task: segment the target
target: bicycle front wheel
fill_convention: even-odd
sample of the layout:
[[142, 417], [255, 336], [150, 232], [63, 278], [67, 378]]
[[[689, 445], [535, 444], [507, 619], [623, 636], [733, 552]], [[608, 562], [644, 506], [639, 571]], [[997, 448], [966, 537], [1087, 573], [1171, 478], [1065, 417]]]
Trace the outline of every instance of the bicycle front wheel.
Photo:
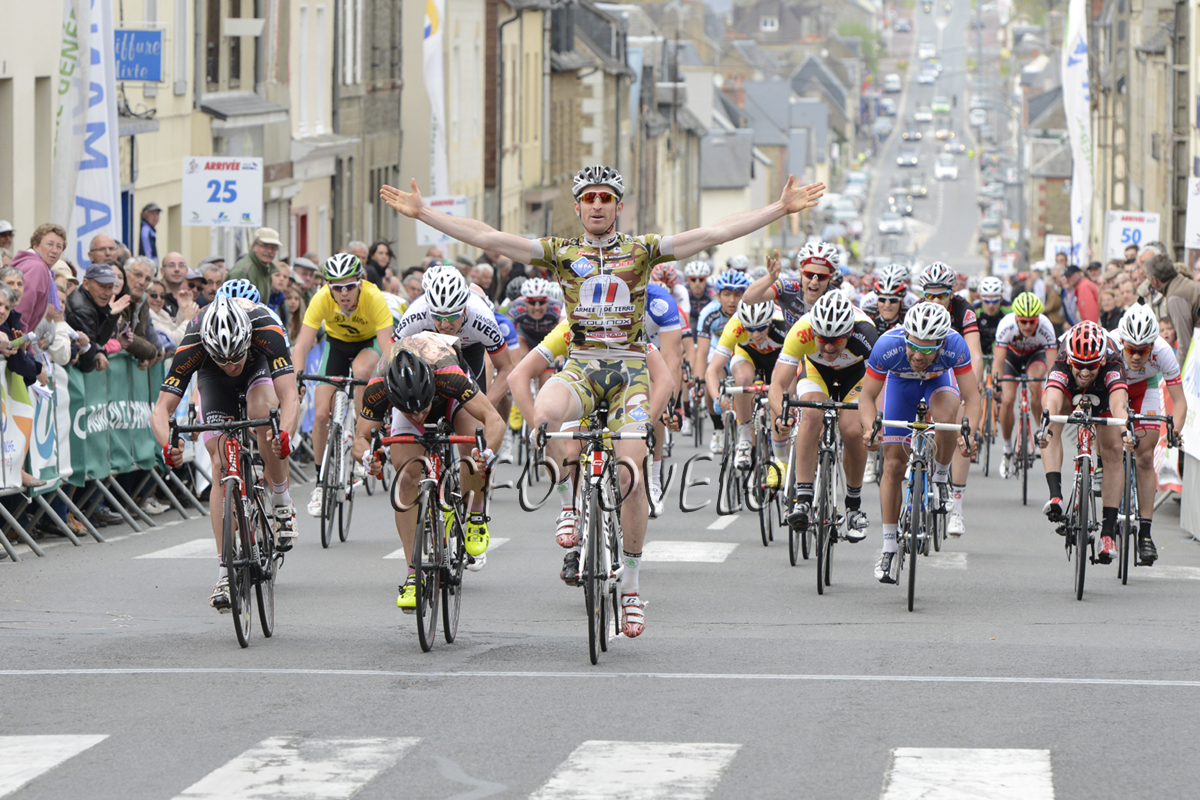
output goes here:
[[439, 504], [435, 490], [427, 486], [422, 490], [419, 498], [417, 524], [415, 535], [413, 565], [417, 579], [416, 606], [418, 637], [422, 650], [427, 652], [432, 649], [436, 636], [441, 559], [440, 543], [444, 535]]
[[830, 540], [836, 512], [831, 503], [832, 489], [832, 458], [830, 453], [822, 452], [819, 459], [818, 476], [814, 498], [815, 504], [810, 525], [815, 525], [816, 531], [816, 577], [818, 594], [823, 595], [826, 584], [828, 559], [831, 554]]
[[347, 539], [350, 531], [354, 507], [355, 480], [352, 453], [351, 447], [345, 446], [341, 458], [341, 466], [344, 473], [342, 485], [346, 488], [344, 502], [339, 504], [339, 540], [344, 543]]
[[448, 530], [445, 545], [449, 563], [448, 567], [442, 575], [440, 588], [442, 607], [443, 635], [447, 643], [453, 643], [456, 637], [460, 611], [463, 586], [463, 572], [468, 557], [465, 551], [465, 536], [462, 525], [465, 516], [461, 508], [456, 510], [453, 523]]
[[919, 462], [913, 464], [909, 498], [921, 504], [910, 516], [910, 527], [907, 533], [909, 538], [908, 547], [909, 571], [907, 593], [907, 605], [910, 612], [914, 610], [915, 592], [915, 577], [918, 553], [922, 549], [921, 534], [932, 535], [928, 530], [922, 531], [929, 523], [930, 512], [927, 494], [929, 487], [926, 483], [926, 478], [923, 464]]
[[275, 556], [273, 533], [268, 519], [265, 514], [264, 490], [260, 487], [255, 490], [256, 500], [251, 507], [253, 518], [252, 528], [259, 547], [259, 557], [257, 565], [255, 585], [260, 625], [264, 638], [269, 638], [273, 635], [274, 619], [274, 588], [278, 567], [278, 562]]
[[607, 575], [607, 566], [603, 561], [602, 554], [605, 548], [603, 543], [604, 527], [598, 501], [598, 488], [590, 487], [584, 492], [587, 511], [587, 546], [582, 554], [583, 558], [581, 573], [584, 585], [585, 597], [585, 607], [588, 620], [589, 656], [591, 664], [597, 664], [601, 650], [600, 641], [604, 633], [602, 629], [602, 607], [605, 599], [599, 577], [602, 570]]
[[1022, 504], [1027, 505], [1029, 471], [1033, 457], [1030, 440], [1030, 428], [1031, 422], [1023, 410], [1020, 419], [1019, 451], [1019, 469], [1021, 474], [1022, 488]]
[[1117, 541], [1120, 548], [1118, 567], [1118, 576], [1123, 586], [1127, 585], [1129, 574], [1130, 554], [1134, 545], [1133, 534], [1135, 526], [1133, 510], [1136, 504], [1136, 460], [1132, 454], [1125, 452], [1123, 455], [1125, 475], [1121, 504], [1119, 511]]
[[761, 538], [764, 547], [768, 546], [773, 539], [773, 530], [774, 522], [773, 518], [772, 491], [768, 485], [769, 471], [775, 468], [771, 456], [770, 444], [763, 429], [758, 429], [759, 441], [755, 449], [756, 455], [754, 468], [752, 472], [755, 492], [755, 499], [759, 506], [758, 512]]
[[1077, 476], [1075, 491], [1076, 507], [1076, 559], [1074, 581], [1076, 599], [1081, 601], [1083, 597], [1087, 562], [1089, 558], [1090, 524], [1089, 513], [1091, 504], [1090, 500], [1091, 488], [1091, 465], [1084, 459], [1081, 463]]
[[982, 447], [983, 472], [985, 477], [989, 476], [990, 468], [990, 446], [994, 435], [992, 418], [993, 410], [993, 400], [990, 390], [985, 396], [985, 407], [983, 419], [981, 443]]
[[334, 516], [337, 511], [337, 489], [340, 475], [339, 458], [341, 450], [341, 426], [337, 423], [332, 423], [329, 429], [322, 466], [319, 485], [321, 494], [321, 543], [323, 548], [328, 548], [333, 534]]
[[251, 585], [249, 548], [245, 546], [243, 532], [246, 526], [242, 511], [240, 494], [234, 481], [224, 483], [223, 522], [223, 541], [222, 552], [225, 558], [232, 614], [238, 641], [242, 648], [248, 647], [252, 626], [253, 601]]

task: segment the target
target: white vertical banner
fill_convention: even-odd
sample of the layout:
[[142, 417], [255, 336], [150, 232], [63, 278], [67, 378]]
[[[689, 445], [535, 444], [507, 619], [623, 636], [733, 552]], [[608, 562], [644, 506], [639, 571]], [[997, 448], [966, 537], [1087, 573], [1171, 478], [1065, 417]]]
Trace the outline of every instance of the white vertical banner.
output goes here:
[[423, 50], [423, 63], [424, 79], [431, 112], [430, 128], [431, 136], [430, 183], [427, 192], [429, 196], [445, 195], [449, 190], [445, 106], [443, 28], [445, 0], [426, 0], [426, 5]]
[[1066, 36], [1062, 53], [1063, 99], [1071, 144], [1073, 161], [1070, 213], [1071, 219], [1072, 250], [1071, 263], [1085, 266], [1090, 255], [1088, 248], [1094, 183], [1093, 146], [1090, 119], [1089, 68], [1087, 34], [1087, 13], [1088, 3], [1084, 0], [1069, 0]]
[[[55, 221], [66, 224], [68, 239], [64, 256], [71, 258], [84, 270], [91, 263], [87, 258], [88, 244], [94, 235], [104, 233], [120, 241], [122, 229], [118, 124], [114, 60], [115, 38], [112, 0], [66, 0], [60, 66], [59, 100], [53, 173], [52, 215]], [[76, 70], [71, 78], [64, 75], [70, 68]]]

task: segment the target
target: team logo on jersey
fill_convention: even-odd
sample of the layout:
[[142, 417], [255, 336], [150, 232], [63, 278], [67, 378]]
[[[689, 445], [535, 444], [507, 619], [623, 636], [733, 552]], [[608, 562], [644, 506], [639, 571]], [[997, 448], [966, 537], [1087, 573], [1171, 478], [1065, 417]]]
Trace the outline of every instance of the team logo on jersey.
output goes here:
[[631, 301], [629, 286], [623, 281], [611, 275], [597, 275], [586, 280], [579, 290], [579, 302], [575, 310], [580, 314], [597, 315], [633, 313], [635, 308]]
[[649, 414], [645, 409], [640, 406], [634, 408], [629, 412], [629, 416], [636, 421], [644, 421], [649, 418]]
[[279, 370], [285, 368], [288, 364], [288, 359], [284, 357], [278, 357], [273, 360], [272, 365], [272, 370]]
[[658, 316], [663, 316], [669, 311], [669, 305], [663, 298], [656, 298], [650, 301], [650, 310], [653, 315]]
[[585, 277], [594, 271], [595, 265], [585, 257], [581, 257], [570, 264], [571, 269], [580, 277]]

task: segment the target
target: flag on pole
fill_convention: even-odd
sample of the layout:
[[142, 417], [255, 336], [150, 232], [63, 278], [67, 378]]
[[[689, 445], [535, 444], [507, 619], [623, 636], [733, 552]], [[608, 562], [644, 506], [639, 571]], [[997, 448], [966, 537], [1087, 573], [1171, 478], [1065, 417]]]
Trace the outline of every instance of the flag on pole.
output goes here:
[[1069, 0], [1066, 35], [1062, 53], [1063, 99], [1071, 145], [1073, 162], [1070, 211], [1072, 244], [1071, 264], [1086, 265], [1089, 255], [1088, 244], [1090, 233], [1092, 196], [1094, 179], [1093, 148], [1090, 120], [1089, 67], [1087, 33], [1087, 3], [1083, 0]]
[[425, 85], [431, 110], [430, 128], [431, 140], [430, 182], [427, 194], [432, 197], [447, 194], [449, 189], [444, 86], [443, 28], [445, 0], [426, 0], [426, 5], [423, 50], [423, 68]]

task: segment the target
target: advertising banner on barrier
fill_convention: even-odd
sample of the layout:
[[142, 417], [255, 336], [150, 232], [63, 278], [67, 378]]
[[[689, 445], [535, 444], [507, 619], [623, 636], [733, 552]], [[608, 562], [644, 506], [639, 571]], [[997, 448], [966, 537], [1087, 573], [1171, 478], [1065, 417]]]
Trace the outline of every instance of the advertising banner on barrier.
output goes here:
[[33, 442], [29, 449], [30, 473], [35, 477], [47, 481], [47, 485], [35, 490], [31, 490], [29, 494], [41, 494], [53, 491], [60, 479], [57, 451], [57, 423], [54, 385], [57, 379], [57, 373], [52, 371], [52, 378], [47, 387], [48, 391], [34, 391], [32, 397], [34, 403]]
[[108, 477], [111, 472], [108, 415], [108, 405], [106, 372], [81, 373], [71, 369], [69, 381], [70, 392], [72, 485], [83, 486], [88, 480]]
[[71, 449], [71, 429], [70, 396], [68, 382], [68, 372], [66, 368], [56, 364], [53, 369], [54, 378], [53, 382], [55, 393], [55, 431], [57, 440], [56, 459], [60, 476], [63, 481], [67, 481], [72, 474]]
[[109, 366], [105, 373], [107, 406], [105, 410], [108, 430], [110, 468], [120, 473], [130, 471], [134, 468], [131, 429], [133, 420], [131, 411], [132, 367], [130, 358], [113, 356], [109, 361]]
[[2, 464], [0, 471], [0, 485], [6, 488], [22, 486], [21, 475], [27, 439], [18, 424], [14, 414], [14, 402], [9, 389], [9, 381], [14, 379], [20, 381], [24, 380], [9, 371], [6, 367], [0, 369], [0, 445]]
[[150, 416], [165, 374], [164, 362], [160, 362], [144, 370], [133, 367], [133, 418], [138, 421], [132, 431], [133, 459], [138, 469], [152, 469], [161, 450], [150, 428]]

